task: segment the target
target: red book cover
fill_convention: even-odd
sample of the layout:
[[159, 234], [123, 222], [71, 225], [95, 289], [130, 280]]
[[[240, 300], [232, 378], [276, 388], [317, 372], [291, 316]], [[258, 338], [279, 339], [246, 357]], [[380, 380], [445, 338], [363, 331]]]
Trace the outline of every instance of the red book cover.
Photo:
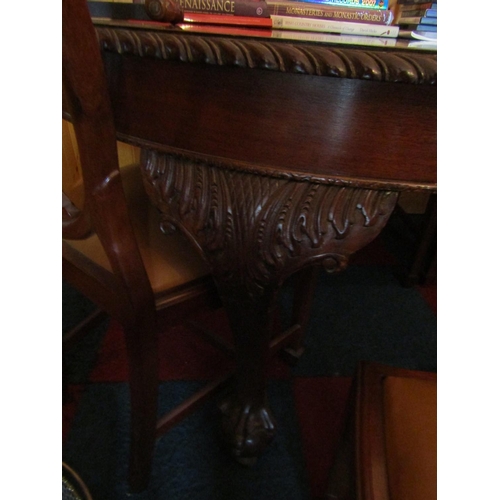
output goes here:
[[219, 25], [250, 26], [268, 28], [272, 28], [272, 22], [270, 18], [260, 17], [241, 16], [231, 15], [184, 12], [184, 21], [188, 23], [195, 23]]
[[235, 26], [222, 25], [182, 23], [176, 26], [180, 28], [184, 31], [189, 31], [197, 33], [214, 34], [218, 34], [228, 36], [240, 36], [263, 37], [270, 37], [273, 33], [271, 29], [266, 29], [266, 26], [258, 28], [257, 27]]

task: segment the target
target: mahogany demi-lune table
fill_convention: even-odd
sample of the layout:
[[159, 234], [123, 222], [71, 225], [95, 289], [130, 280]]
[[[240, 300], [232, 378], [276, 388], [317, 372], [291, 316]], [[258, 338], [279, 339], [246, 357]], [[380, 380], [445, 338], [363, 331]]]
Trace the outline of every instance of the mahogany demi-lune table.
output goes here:
[[164, 231], [174, 227], [184, 232], [208, 261], [233, 329], [237, 359], [234, 391], [221, 405], [224, 432], [233, 454], [242, 461], [251, 461], [263, 451], [277, 430], [266, 397], [265, 367], [271, 333], [272, 313], [279, 287], [291, 274], [318, 264], [333, 272], [345, 268], [351, 255], [374, 239], [386, 223], [402, 190], [436, 190], [436, 135], [437, 53], [434, 47], [407, 41], [371, 40], [379, 45], [345, 43], [345, 37], [324, 41], [289, 40], [278, 32], [224, 28], [194, 27], [190, 30], [137, 23], [97, 22], [95, 26], [105, 62], [119, 140], [141, 147], [141, 166], [148, 194], [162, 214]]

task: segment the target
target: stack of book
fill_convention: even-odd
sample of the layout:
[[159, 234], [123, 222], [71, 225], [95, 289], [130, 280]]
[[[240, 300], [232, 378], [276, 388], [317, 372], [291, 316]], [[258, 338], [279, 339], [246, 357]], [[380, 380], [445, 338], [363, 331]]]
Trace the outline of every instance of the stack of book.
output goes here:
[[[231, 32], [235, 34], [328, 42], [343, 43], [356, 43], [387, 46], [395, 45], [397, 36], [412, 37], [421, 40], [437, 40], [437, 2], [427, 2], [423, 0], [178, 0], [184, 14], [184, 21], [177, 25], [182, 29], [214, 33], [227, 31], [224, 25], [232, 26]], [[137, 3], [113, 3], [88, 1], [89, 9], [93, 18], [108, 18], [114, 20], [151, 20], [143, 6]]]
[[226, 0], [179, 0], [184, 12], [184, 22], [189, 23], [199, 23], [215, 25], [226, 24], [236, 26], [271, 28], [275, 30], [289, 30], [307, 32], [333, 33], [347, 35], [397, 38], [400, 28], [394, 24], [395, 16], [393, 10], [389, 8], [389, 0]]
[[437, 40], [437, 1], [431, 2], [424, 0], [399, 0], [394, 9], [395, 15], [395, 23], [399, 26], [401, 30], [411, 31], [414, 38], [425, 40]]

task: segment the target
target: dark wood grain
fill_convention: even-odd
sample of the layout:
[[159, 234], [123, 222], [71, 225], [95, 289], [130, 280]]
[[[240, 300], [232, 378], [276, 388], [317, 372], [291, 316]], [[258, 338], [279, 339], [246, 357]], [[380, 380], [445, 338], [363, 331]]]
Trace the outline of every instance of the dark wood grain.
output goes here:
[[340, 182], [368, 186], [390, 186], [396, 189], [411, 188], [436, 188], [436, 87], [428, 85], [381, 84], [351, 79], [339, 79], [222, 67], [202, 66], [107, 54], [108, 71], [113, 75], [111, 86], [117, 129], [121, 137], [134, 142], [203, 157], [214, 158], [233, 168], [267, 169], [269, 173], [279, 176], [295, 174], [299, 177], [312, 177], [325, 182]]

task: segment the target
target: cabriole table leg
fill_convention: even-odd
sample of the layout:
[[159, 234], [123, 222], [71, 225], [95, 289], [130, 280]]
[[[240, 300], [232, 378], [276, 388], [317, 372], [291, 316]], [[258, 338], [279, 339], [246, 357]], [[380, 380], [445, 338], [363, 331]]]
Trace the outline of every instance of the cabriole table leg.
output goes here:
[[395, 192], [335, 185], [327, 179], [314, 181], [276, 175], [266, 172], [223, 167], [151, 150], [143, 150], [141, 162], [146, 188], [151, 199], [161, 212], [163, 229], [179, 228], [193, 241], [209, 263], [230, 320], [237, 354], [237, 371], [234, 391], [221, 405], [223, 430], [232, 453], [240, 462], [251, 463], [264, 450], [276, 432], [276, 425], [267, 402], [265, 368], [269, 353], [272, 317], [277, 291], [285, 279], [292, 274], [314, 264], [321, 264], [331, 271], [339, 271], [346, 266], [350, 255], [373, 240], [384, 226], [395, 205], [398, 196]]

